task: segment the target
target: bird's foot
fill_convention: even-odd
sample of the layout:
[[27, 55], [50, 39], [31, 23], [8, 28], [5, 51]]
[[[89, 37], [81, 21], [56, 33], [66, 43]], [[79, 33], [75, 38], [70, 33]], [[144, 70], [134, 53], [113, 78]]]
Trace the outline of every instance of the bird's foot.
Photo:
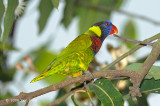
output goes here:
[[93, 74], [91, 74], [93, 73], [89, 71], [90, 74], [92, 78], [90, 81], [91, 82], [92, 80], [93, 82], [95, 78]]

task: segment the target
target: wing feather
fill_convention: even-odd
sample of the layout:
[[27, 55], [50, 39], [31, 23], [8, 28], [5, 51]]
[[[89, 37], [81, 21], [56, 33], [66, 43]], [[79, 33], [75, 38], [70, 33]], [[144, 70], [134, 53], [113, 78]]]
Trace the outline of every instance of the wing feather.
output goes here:
[[[61, 61], [67, 57], [75, 54], [76, 53], [80, 52], [78, 51], [83, 51], [84, 49], [84, 51], [88, 49], [92, 44], [92, 42], [89, 35], [85, 34], [82, 34], [79, 36], [70, 43], [57, 57], [58, 58], [55, 58], [47, 68], [37, 77], [32, 80], [31, 83], [42, 79], [46, 77], [51, 75], [50, 72], [51, 71], [53, 71], [52, 74], [56, 73], [57, 71], [61, 71], [63, 70], [58, 70], [56, 69], [55, 71], [53, 70], [59, 63]], [[72, 59], [74, 59], [73, 57]], [[75, 59], [76, 61], [76, 58]]]
[[92, 42], [89, 35], [87, 34], [82, 34], [75, 39], [62, 51], [58, 57], [62, 56], [62, 55], [74, 52], [77, 52], [81, 50], [85, 50], [86, 49], [92, 45]]

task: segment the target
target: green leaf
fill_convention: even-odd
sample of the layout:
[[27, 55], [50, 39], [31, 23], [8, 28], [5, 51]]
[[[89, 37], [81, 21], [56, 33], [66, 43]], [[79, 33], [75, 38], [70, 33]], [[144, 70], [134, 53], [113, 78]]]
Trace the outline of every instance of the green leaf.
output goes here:
[[49, 102], [51, 101], [42, 101], [42, 99], [39, 103], [40, 105], [38, 106], [46, 106], [51, 103]]
[[63, 17], [61, 21], [61, 23], [63, 23], [66, 28], [68, 27], [72, 20], [74, 16], [73, 13], [74, 15], [74, 5], [75, 7], [74, 1], [76, 0], [66, 0], [65, 3], [66, 1], [65, 9], [64, 7]]
[[115, 9], [119, 9], [121, 6], [123, 2], [123, 0], [115, 0], [116, 3], [115, 8]]
[[[59, 90], [55, 99], [55, 100], [61, 98], [62, 97], [67, 93], [65, 89], [63, 88]], [[53, 106], [67, 106], [67, 105], [66, 101], [63, 101], [59, 104]]]
[[142, 93], [142, 97], [136, 97], [137, 99], [137, 101], [133, 101], [131, 95], [128, 100], [129, 106], [148, 106], [147, 97], [149, 95], [143, 94]]
[[8, 0], [8, 4], [6, 13], [4, 19], [4, 26], [3, 41], [3, 45], [4, 45], [9, 35], [12, 28], [12, 26], [14, 22], [15, 19], [14, 14], [15, 10], [18, 5], [18, 0]]
[[147, 79], [143, 80], [142, 84], [141, 85], [140, 89], [142, 93], [150, 93], [148, 92], [153, 93], [160, 93], [160, 80], [154, 80], [153, 78], [151, 79]]
[[5, 8], [3, 2], [3, 0], [0, 0], [0, 37], [1, 39], [2, 28], [1, 30], [2, 18], [4, 14]]
[[123, 106], [122, 96], [113, 86], [110, 80], [104, 79], [100, 79], [96, 80], [94, 84], [89, 84], [89, 89], [94, 92], [96, 93], [94, 94], [96, 94], [98, 98], [101, 102], [103, 105], [104, 106]]
[[74, 104], [74, 106], [87, 106], [83, 104], [74, 98], [74, 95], [72, 95], [71, 98]]
[[52, 0], [52, 3], [54, 7], [58, 9], [59, 4], [59, 0]]
[[53, 9], [52, 1], [50, 0], [41, 0], [38, 8], [39, 8], [40, 15], [38, 20], [39, 30], [39, 34], [43, 31], [45, 27], [49, 17]]
[[[82, 33], [86, 32], [89, 27], [95, 23], [99, 22], [100, 21], [106, 20], [110, 20], [110, 16], [111, 12], [105, 13], [105, 12], [93, 9], [84, 7], [83, 6], [79, 6], [79, 8], [77, 8], [76, 12], [79, 16], [80, 20], [79, 23], [79, 27], [80, 33]], [[87, 1], [85, 0], [86, 3], [89, 3], [94, 5], [103, 6], [108, 8], [111, 9], [115, 8], [116, 4], [118, 3], [116, 1], [118, 0], [87, 0]]]
[[[7, 82], [12, 81], [14, 77], [15, 73], [15, 69], [4, 70], [4, 67], [3, 69], [4, 66], [2, 68], [2, 64], [0, 67], [0, 81], [5, 82], [3, 83]], [[3, 61], [3, 59], [4, 58], [0, 56], [0, 63], [3, 64], [4, 59]]]
[[[160, 67], [158, 66], [152, 66], [150, 70], [149, 69], [149, 73], [145, 76], [145, 79], [149, 79], [154, 78], [156, 80], [160, 79]], [[143, 64], [141, 63], [135, 63], [131, 64], [124, 68], [127, 70], [131, 70], [137, 72], [138, 72], [138, 71]]]
[[12, 46], [14, 45], [5, 44], [4, 46], [2, 42], [0, 42], [0, 50], [4, 51], [7, 50], [19, 50], [16, 48]]
[[[110, 17], [109, 13], [110, 14], [110, 12], [108, 13], [104, 13], [104, 12], [88, 8], [81, 7], [79, 10], [79, 18], [80, 16], [79, 27], [80, 33], [82, 33], [86, 32], [87, 29], [92, 25], [97, 22], [102, 21], [107, 19], [108, 21]], [[90, 1], [85, 1], [87, 2], [94, 5], [99, 5], [100, 7], [100, 5], [108, 7], [112, 6], [110, 2], [112, 1], [110, 0], [88, 0]]]
[[[66, 0], [66, 4], [65, 6], [64, 13], [63, 17], [61, 21], [64, 25], [67, 28], [72, 21], [73, 19], [73, 17], [78, 17], [80, 19], [79, 24], [79, 31], [80, 33], [84, 33], [91, 25], [97, 22], [105, 20], [110, 19], [110, 13], [112, 12], [108, 12], [108, 13], [97, 10], [90, 8], [88, 8], [82, 5], [77, 2], [74, 1], [76, 0]], [[123, 0], [79, 0], [85, 4], [86, 3], [87, 3], [99, 6], [103, 6], [108, 8], [110, 9], [115, 8], [119, 8]]]
[[[131, 20], [127, 22], [124, 28], [122, 36], [123, 35], [125, 37], [127, 37], [131, 39], [137, 39], [136, 26], [133, 21], [132, 22]], [[132, 48], [136, 45], [134, 43], [128, 42], [124, 42], [127, 46], [128, 48]]]

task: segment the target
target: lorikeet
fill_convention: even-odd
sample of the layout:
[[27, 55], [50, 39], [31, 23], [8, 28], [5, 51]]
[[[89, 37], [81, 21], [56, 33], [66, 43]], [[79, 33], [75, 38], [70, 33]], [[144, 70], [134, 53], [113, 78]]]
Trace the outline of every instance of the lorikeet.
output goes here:
[[32, 83], [54, 74], [61, 74], [68, 75], [74, 77], [81, 75], [82, 75], [82, 71], [87, 71], [89, 65], [92, 61], [94, 58], [94, 57], [99, 50], [104, 40], [107, 36], [111, 34], [118, 33], [118, 30], [110, 21], [106, 20], [105, 21], [99, 22], [91, 26], [85, 33], [80, 35], [76, 38], [60, 53], [51, 63], [44, 71], [44, 72], [39, 75], [39, 76], [35, 78], [30, 82]]

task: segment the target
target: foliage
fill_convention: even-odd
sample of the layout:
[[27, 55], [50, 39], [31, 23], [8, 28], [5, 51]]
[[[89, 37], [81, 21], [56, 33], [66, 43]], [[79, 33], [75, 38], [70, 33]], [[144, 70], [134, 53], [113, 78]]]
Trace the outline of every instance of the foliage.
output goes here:
[[[0, 3], [0, 24], [2, 21], [1, 22], [5, 9], [5, 8], [3, 4], [3, 1], [1, 0]], [[0, 39], [1, 37], [2, 30], [0, 26], [0, 28]]]
[[[160, 67], [158, 66], [152, 66], [152, 68], [148, 71], [150, 72], [146, 75], [145, 79], [149, 79], [154, 78], [155, 80], [159, 80], [160, 78], [160, 71], [159, 73]], [[142, 63], [132, 63], [134, 64], [129, 65], [124, 69], [129, 70], [130, 70], [138, 72], [138, 71], [142, 65]]]
[[[53, 9], [52, 1], [53, 1], [55, 0], [50, 1], [52, 0], [41, 0], [39, 6], [38, 11], [39, 9], [40, 15], [40, 16], [38, 20], [39, 29], [39, 33], [41, 33], [44, 29], [47, 23], [49, 17]], [[48, 7], [46, 8], [44, 10], [44, 7]]]
[[58, 9], [59, 1], [60, 0], [52, 0], [52, 3], [54, 7]]
[[[57, 94], [56, 99], [60, 99], [58, 98], [62, 97], [67, 93], [65, 89], [60, 89]], [[67, 106], [67, 105], [66, 101], [62, 101], [60, 104], [54, 105], [57, 106]]]
[[137, 97], [137, 101], [133, 101], [131, 97], [130, 95], [128, 101], [129, 105], [130, 106], [149, 106], [148, 102], [147, 101], [147, 96], [149, 95], [145, 94], [144, 95], [143, 93], [141, 98], [139, 97]]
[[3, 45], [4, 45], [12, 29], [11, 29], [14, 22], [15, 17], [14, 16], [14, 12], [16, 8], [18, 5], [18, 0], [9, 0], [8, 3], [7, 11], [6, 11], [4, 19], [4, 30], [2, 38], [3, 38]]
[[98, 79], [100, 80], [96, 80], [94, 84], [89, 84], [89, 86], [90, 90], [94, 92], [94, 94], [95, 92], [98, 98], [101, 102], [103, 106], [109, 105], [110, 106], [123, 106], [123, 104], [122, 95], [115, 89], [110, 81], [106, 79]]
[[72, 95], [71, 98], [75, 106], [87, 106], [83, 104], [82, 103], [75, 99], [74, 95]]
[[[144, 93], [160, 93], [160, 80], [154, 80], [153, 78], [151, 79], [146, 79], [142, 82], [141, 87], [141, 92]], [[149, 86], [148, 87], [148, 85], [149, 85]]]
[[[62, 20], [62, 24], [63, 23], [65, 27], [68, 27], [74, 17], [78, 17], [79, 19], [79, 31], [80, 33], [84, 33], [88, 28], [89, 27], [93, 24], [100, 21], [105, 20], [109, 20], [111, 13], [111, 12], [106, 13], [96, 10], [92, 9], [82, 6], [77, 3], [79, 5], [74, 5], [79, 1], [71, 0], [73, 1], [66, 0], [66, 4], [64, 12], [64, 16]], [[112, 8], [119, 8], [121, 3], [122, 3], [123, 0], [89, 0], [85, 2], [90, 4], [97, 5], [105, 6], [111, 9]]]
[[[147, 98], [150, 93], [154, 93], [159, 94], [160, 92], [160, 67], [153, 65], [149, 72], [144, 79], [141, 85], [140, 89], [142, 93], [142, 98], [137, 98], [137, 102], [132, 101], [131, 97], [129, 96], [129, 92], [125, 88], [125, 93], [121, 92], [117, 85], [120, 80], [112, 81], [105, 79], [99, 79], [92, 83], [88, 84], [89, 88], [89, 94], [92, 94], [90, 99], [92, 99], [98, 103], [98, 105], [110, 106], [112, 105], [117, 106], [121, 106], [125, 103], [123, 102], [127, 100], [130, 106], [139, 106], [143, 105], [148, 106]], [[9, 53], [16, 52], [22, 52], [18, 48], [14, 46], [15, 42], [15, 37], [16, 37], [14, 32], [17, 28], [18, 24], [15, 24], [22, 18], [15, 16], [15, 11], [20, 3], [16, 0], [8, 0], [8, 5], [6, 6], [4, 5], [2, 0], [0, 0], [0, 59], [0, 88], [3, 88], [8, 82], [13, 83], [14, 77], [19, 68], [15, 69], [15, 66], [9, 66], [8, 63], [9, 57]], [[106, 12], [91, 8], [86, 6], [86, 4], [90, 4], [96, 6], [106, 7], [110, 10], [119, 10], [125, 0], [64, 0], [65, 4], [63, 12], [63, 15], [59, 24], [64, 25], [65, 28], [68, 28], [74, 19], [77, 18], [78, 20], [78, 28], [79, 33], [83, 33], [94, 23], [104, 20], [110, 20], [111, 18], [112, 11]], [[33, 62], [34, 68], [35, 68], [34, 73], [41, 73], [54, 59], [57, 55], [57, 51], [53, 50], [49, 50], [48, 46], [51, 44], [47, 43], [47, 44], [41, 46], [27, 53], [31, 58]], [[64, 1], [56, 0], [40, 0], [38, 6], [37, 10], [39, 11], [39, 16], [37, 20], [38, 29], [39, 35], [43, 32], [47, 25], [49, 19], [54, 10], [59, 10], [59, 4]], [[135, 22], [132, 20], [128, 20], [125, 24], [122, 34], [126, 37], [134, 39], [137, 39], [137, 31]], [[66, 79], [66, 76], [57, 74], [58, 75], [51, 76], [43, 80], [48, 84], [55, 84], [62, 81]], [[124, 68], [132, 71], [138, 72], [144, 61], [146, 57], [138, 60], [137, 63], [132, 63]], [[86, 92], [85, 98], [80, 93], [79, 97], [83, 97], [80, 101], [74, 94], [71, 98], [75, 106], [86, 106], [82, 103], [89, 98]], [[63, 97], [69, 91], [64, 88], [59, 90], [56, 99]], [[3, 96], [0, 92], [0, 99], [4, 99], [12, 97], [14, 93], [10, 93], [7, 89]], [[17, 62], [23, 63], [24, 61], [27, 62], [27, 65], [30, 65], [23, 57], [27, 54], [23, 54], [23, 56], [17, 59]], [[135, 44], [124, 42], [125, 46], [126, 44], [129, 49], [135, 46]], [[22, 79], [23, 82], [26, 78], [30, 73], [24, 71], [24, 76]], [[29, 67], [20, 67], [21, 70], [25, 70], [27, 68], [27, 70], [31, 70], [33, 68], [30, 66]], [[66, 100], [56, 106], [67, 106]], [[34, 2], [31, 0], [23, 0], [27, 3], [26, 7], [30, 6], [28, 4]], [[41, 105], [48, 104], [48, 101], [40, 101]], [[129, 79], [124, 79], [127, 83], [127, 88], [130, 84]], [[100, 69], [99, 65], [94, 65], [94, 69]], [[18, 104], [13, 104], [15, 106]], [[53, 40], [50, 41], [53, 42]]]
[[[122, 35], [131, 39], [137, 39], [138, 37], [136, 29], [136, 25], [135, 22], [134, 22], [131, 20], [129, 20], [124, 27], [123, 34]], [[129, 47], [127, 48], [132, 48], [136, 45], [133, 43], [129, 42], [125, 42], [125, 44]]]

